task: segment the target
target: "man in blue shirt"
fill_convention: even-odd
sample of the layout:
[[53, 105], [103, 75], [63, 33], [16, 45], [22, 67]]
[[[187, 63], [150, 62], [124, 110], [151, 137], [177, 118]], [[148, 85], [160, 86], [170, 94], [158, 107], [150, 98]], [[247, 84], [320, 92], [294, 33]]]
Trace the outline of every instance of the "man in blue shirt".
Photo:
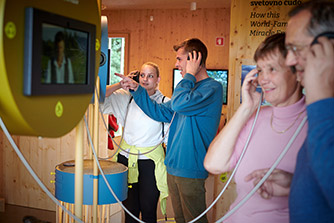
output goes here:
[[[145, 89], [140, 86], [129, 78], [122, 76], [123, 80], [121, 82], [123, 88], [130, 89], [134, 99], [143, 111], [154, 120], [162, 122], [171, 122], [174, 113], [176, 114], [170, 128], [165, 162], [167, 169], [167, 180], [173, 207], [175, 220], [178, 223], [191, 221], [198, 216], [206, 209], [205, 194], [205, 180], [208, 176], [208, 172], [204, 168], [203, 163], [208, 147], [215, 136], [217, 132], [221, 115], [222, 103], [222, 85], [218, 82], [208, 76], [206, 69], [207, 47], [198, 39], [188, 39], [173, 47], [176, 53], [176, 62], [175, 66], [180, 70], [183, 78], [176, 87], [170, 101], [162, 104], [157, 104], [150, 100]], [[208, 222], [205, 214], [196, 222]]]
[[334, 1], [312, 1], [301, 5], [292, 10], [289, 14], [290, 18], [288, 22], [285, 41], [288, 52], [286, 60], [287, 65], [291, 66], [296, 72], [297, 77], [305, 88], [308, 120], [308, 135], [304, 144], [298, 154], [296, 168], [292, 181], [289, 200], [290, 216], [290, 222], [323, 222], [334, 222], [334, 108], [334, 40], [323, 37], [318, 38], [317, 44], [311, 44], [318, 35], [325, 32], [331, 32], [332, 38], [334, 33]]

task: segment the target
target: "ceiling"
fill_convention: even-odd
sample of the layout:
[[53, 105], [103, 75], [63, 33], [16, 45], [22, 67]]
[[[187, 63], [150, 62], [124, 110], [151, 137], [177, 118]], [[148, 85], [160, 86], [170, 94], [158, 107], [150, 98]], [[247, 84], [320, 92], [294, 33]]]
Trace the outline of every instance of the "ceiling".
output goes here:
[[102, 10], [126, 9], [186, 9], [191, 7], [191, 2], [196, 2], [196, 8], [226, 8], [230, 7], [231, 0], [102, 0]]

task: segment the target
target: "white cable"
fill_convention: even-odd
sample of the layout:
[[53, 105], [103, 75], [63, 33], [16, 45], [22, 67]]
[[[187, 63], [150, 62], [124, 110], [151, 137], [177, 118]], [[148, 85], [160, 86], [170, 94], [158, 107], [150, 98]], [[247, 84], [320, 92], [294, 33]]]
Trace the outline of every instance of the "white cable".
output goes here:
[[42, 189], [51, 199], [55, 204], [59, 206], [72, 218], [79, 222], [83, 223], [83, 221], [79, 218], [74, 215], [62, 205], [60, 203], [54, 196], [41, 181], [37, 175], [26, 160], [21, 152], [15, 143], [13, 139], [7, 129], [1, 117], [0, 118], [0, 125], [4, 132], [7, 138], [12, 146], [14, 150], [17, 154], [19, 158], [31, 175]]
[[221, 222], [225, 220], [231, 215], [245, 203], [258, 189], [270, 175], [272, 172], [274, 170], [285, 155], [286, 153], [289, 149], [291, 145], [294, 141], [295, 139], [298, 135], [304, 125], [307, 120], [307, 116], [305, 116], [294, 134], [280, 155], [269, 170], [255, 187], [251, 190], [249, 194], [248, 194], [232, 209], [225, 215], [216, 222]]
[[146, 223], [142, 221], [135, 216], [127, 209], [126, 208], [118, 198], [116, 194], [115, 194], [106, 178], [104, 173], [100, 165], [97, 154], [96, 153], [89, 130], [87, 120], [85, 116], [84, 115], [84, 119], [86, 127], [87, 133], [89, 140], [89, 141], [91, 145], [95, 160], [97, 164], [103, 178], [109, 190], [112, 194], [116, 200], [127, 213], [133, 218], [139, 222], [144, 223]]
[[235, 174], [235, 173], [239, 166], [247, 148], [253, 132], [258, 116], [261, 106], [262, 101], [263, 93], [261, 93], [261, 96], [257, 110], [252, 126], [248, 137], [246, 142], [239, 159], [231, 175], [223, 188], [220, 193], [217, 197], [206, 210], [202, 212], [199, 216], [189, 222], [189, 223], [193, 223], [197, 221], [198, 220], [212, 208], [220, 198], [225, 191], [228, 186], [233, 178]]

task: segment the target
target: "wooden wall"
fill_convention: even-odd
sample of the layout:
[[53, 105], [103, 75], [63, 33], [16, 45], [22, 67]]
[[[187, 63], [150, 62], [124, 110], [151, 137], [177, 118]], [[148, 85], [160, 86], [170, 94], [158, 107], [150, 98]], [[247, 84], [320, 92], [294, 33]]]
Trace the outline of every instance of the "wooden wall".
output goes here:
[[[6, 201], [5, 203], [55, 211], [56, 207], [54, 204], [41, 189], [29, 173], [21, 162], [7, 139], [1, 131], [0, 133], [0, 158], [3, 158], [1, 163], [3, 171], [1, 173], [0, 186], [2, 185], [1, 190]], [[21, 151], [23, 155], [43, 183], [53, 194], [55, 189], [53, 182], [56, 176], [50, 174], [55, 171], [55, 166], [66, 161], [75, 159], [75, 151], [76, 129], [75, 127], [71, 132], [60, 138], [43, 138], [24, 136], [13, 136], [14, 141]], [[106, 157], [108, 152], [106, 148], [106, 132], [101, 121], [100, 122], [100, 137], [100, 155]], [[90, 154], [88, 151], [88, 142], [85, 132], [84, 155], [85, 158], [89, 158]]]
[[[230, 8], [222, 8], [218, 9], [200, 9], [193, 11], [184, 9], [156, 10], [130, 10], [102, 11], [102, 15], [108, 16], [108, 33], [126, 33], [130, 35], [129, 52], [129, 71], [139, 69], [144, 62], [151, 61], [157, 63], [161, 69], [162, 79], [159, 86], [161, 91], [169, 97], [172, 95], [172, 85], [173, 81], [172, 70], [175, 66], [176, 58], [173, 50], [173, 46], [188, 38], [199, 38], [205, 43], [208, 49], [208, 53], [207, 68], [222, 68], [227, 69], [229, 62], [229, 50], [228, 48], [230, 23], [229, 18]], [[225, 37], [225, 46], [216, 46], [216, 37]], [[153, 21], [149, 21], [151, 16], [153, 16]]]
[[3, 155], [3, 135], [1, 131], [0, 134], [0, 198], [4, 198], [4, 187], [3, 182], [4, 182], [3, 178], [4, 170], [3, 166], [4, 162]]
[[259, 44], [264, 40], [266, 36], [281, 32], [285, 32], [286, 24], [288, 19], [287, 12], [297, 4], [303, 2], [299, 0], [288, 1], [286, 0], [268, 0], [264, 1], [256, 0], [232, 0], [231, 3], [230, 45], [229, 58], [230, 81], [231, 87], [229, 88], [230, 97], [233, 97], [229, 106], [229, 115], [232, 115], [240, 105], [240, 96], [241, 64], [254, 64], [253, 55]]

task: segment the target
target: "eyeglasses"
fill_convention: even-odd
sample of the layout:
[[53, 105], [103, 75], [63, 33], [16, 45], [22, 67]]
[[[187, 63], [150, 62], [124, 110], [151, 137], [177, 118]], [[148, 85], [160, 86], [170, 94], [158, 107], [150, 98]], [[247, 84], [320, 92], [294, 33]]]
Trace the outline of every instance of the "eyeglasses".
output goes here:
[[310, 46], [308, 45], [286, 45], [285, 47], [287, 51], [291, 51], [295, 56], [300, 56], [300, 53], [304, 48]]

